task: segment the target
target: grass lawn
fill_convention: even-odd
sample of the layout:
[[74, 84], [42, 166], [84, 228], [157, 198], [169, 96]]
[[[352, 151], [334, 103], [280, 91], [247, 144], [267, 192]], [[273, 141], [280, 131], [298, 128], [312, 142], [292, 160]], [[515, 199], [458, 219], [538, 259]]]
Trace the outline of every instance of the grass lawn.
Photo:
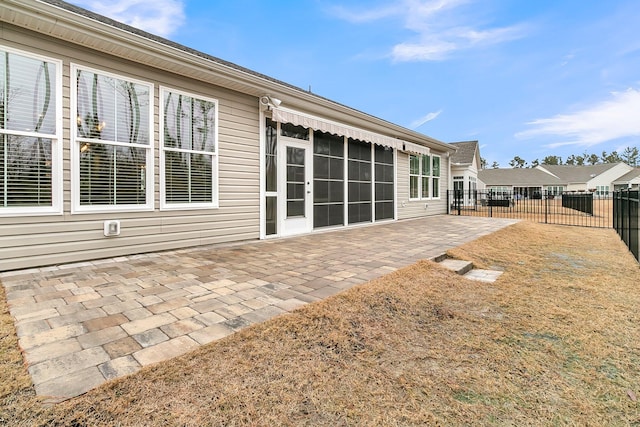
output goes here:
[[556, 226], [522, 222], [451, 251], [452, 256], [473, 261], [477, 266], [504, 269], [504, 274], [493, 284], [468, 281], [427, 260], [240, 332], [181, 357], [145, 369], [133, 375], [109, 383], [82, 396], [53, 406], [43, 406], [34, 395], [22, 361], [3, 293], [0, 299], [0, 425], [147, 425], [312, 426], [369, 425], [392, 426], [423, 425], [640, 425], [640, 268], [613, 230]]

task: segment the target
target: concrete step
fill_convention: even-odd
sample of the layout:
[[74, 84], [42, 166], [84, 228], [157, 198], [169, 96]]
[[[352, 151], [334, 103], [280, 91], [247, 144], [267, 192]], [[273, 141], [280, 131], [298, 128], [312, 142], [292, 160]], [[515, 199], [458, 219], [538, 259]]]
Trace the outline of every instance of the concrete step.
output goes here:
[[450, 270], [455, 272], [460, 275], [464, 275], [473, 269], [473, 265], [470, 261], [457, 260], [448, 258], [443, 260], [438, 264]]
[[442, 266], [468, 279], [490, 283], [495, 282], [497, 278], [504, 272], [495, 270], [474, 269], [472, 263], [468, 261], [451, 259], [446, 254], [442, 254], [432, 259]]

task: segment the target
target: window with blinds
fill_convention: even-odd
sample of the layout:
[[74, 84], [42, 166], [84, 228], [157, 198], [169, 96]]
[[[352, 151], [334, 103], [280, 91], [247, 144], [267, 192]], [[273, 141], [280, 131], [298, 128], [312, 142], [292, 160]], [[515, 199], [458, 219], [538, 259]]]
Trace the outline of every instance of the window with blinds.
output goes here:
[[218, 104], [215, 100], [162, 88], [161, 93], [162, 105], [161, 112], [163, 132], [161, 138], [163, 170], [163, 208], [208, 208], [217, 206], [217, 184], [216, 180], [217, 160], [217, 124]]
[[77, 190], [76, 199], [76, 208], [80, 211], [94, 211], [112, 207], [116, 209], [149, 209], [153, 207], [153, 175], [151, 133], [152, 96], [153, 88], [151, 84], [127, 79], [105, 73], [72, 66], [73, 85], [76, 114], [74, 126], [74, 155], [77, 160], [75, 185]]
[[58, 179], [61, 165], [60, 158], [60, 91], [60, 62], [10, 49], [6, 49], [0, 46], [0, 215], [59, 213], [59, 196], [60, 184]]

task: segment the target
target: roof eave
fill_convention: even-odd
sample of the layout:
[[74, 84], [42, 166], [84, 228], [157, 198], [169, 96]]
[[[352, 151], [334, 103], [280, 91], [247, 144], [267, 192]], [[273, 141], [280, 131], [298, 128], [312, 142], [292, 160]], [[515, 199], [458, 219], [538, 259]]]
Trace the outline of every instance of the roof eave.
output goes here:
[[451, 153], [457, 151], [454, 146], [379, 118], [332, 101], [286, 83], [216, 61], [204, 54], [200, 55], [125, 30], [46, 2], [35, 0], [4, 0], [0, 13], [0, 20], [34, 31], [74, 43], [131, 61], [151, 66], [205, 82], [229, 88], [258, 98], [266, 93], [274, 94], [286, 104], [308, 109], [315, 114], [319, 114], [361, 127], [365, 126], [375, 131]]

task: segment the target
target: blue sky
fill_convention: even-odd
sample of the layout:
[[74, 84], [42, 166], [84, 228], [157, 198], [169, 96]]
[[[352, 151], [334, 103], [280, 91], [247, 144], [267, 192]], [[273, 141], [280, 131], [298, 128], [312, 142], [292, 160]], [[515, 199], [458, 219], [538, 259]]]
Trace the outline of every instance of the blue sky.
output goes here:
[[321, 0], [73, 0], [75, 4], [215, 56], [284, 81], [346, 105], [447, 142], [479, 140], [482, 157], [505, 168], [515, 155], [530, 161], [550, 155], [565, 157], [574, 154], [621, 151], [628, 146], [640, 146], [640, 0], [367, 0], [349, 1]]

